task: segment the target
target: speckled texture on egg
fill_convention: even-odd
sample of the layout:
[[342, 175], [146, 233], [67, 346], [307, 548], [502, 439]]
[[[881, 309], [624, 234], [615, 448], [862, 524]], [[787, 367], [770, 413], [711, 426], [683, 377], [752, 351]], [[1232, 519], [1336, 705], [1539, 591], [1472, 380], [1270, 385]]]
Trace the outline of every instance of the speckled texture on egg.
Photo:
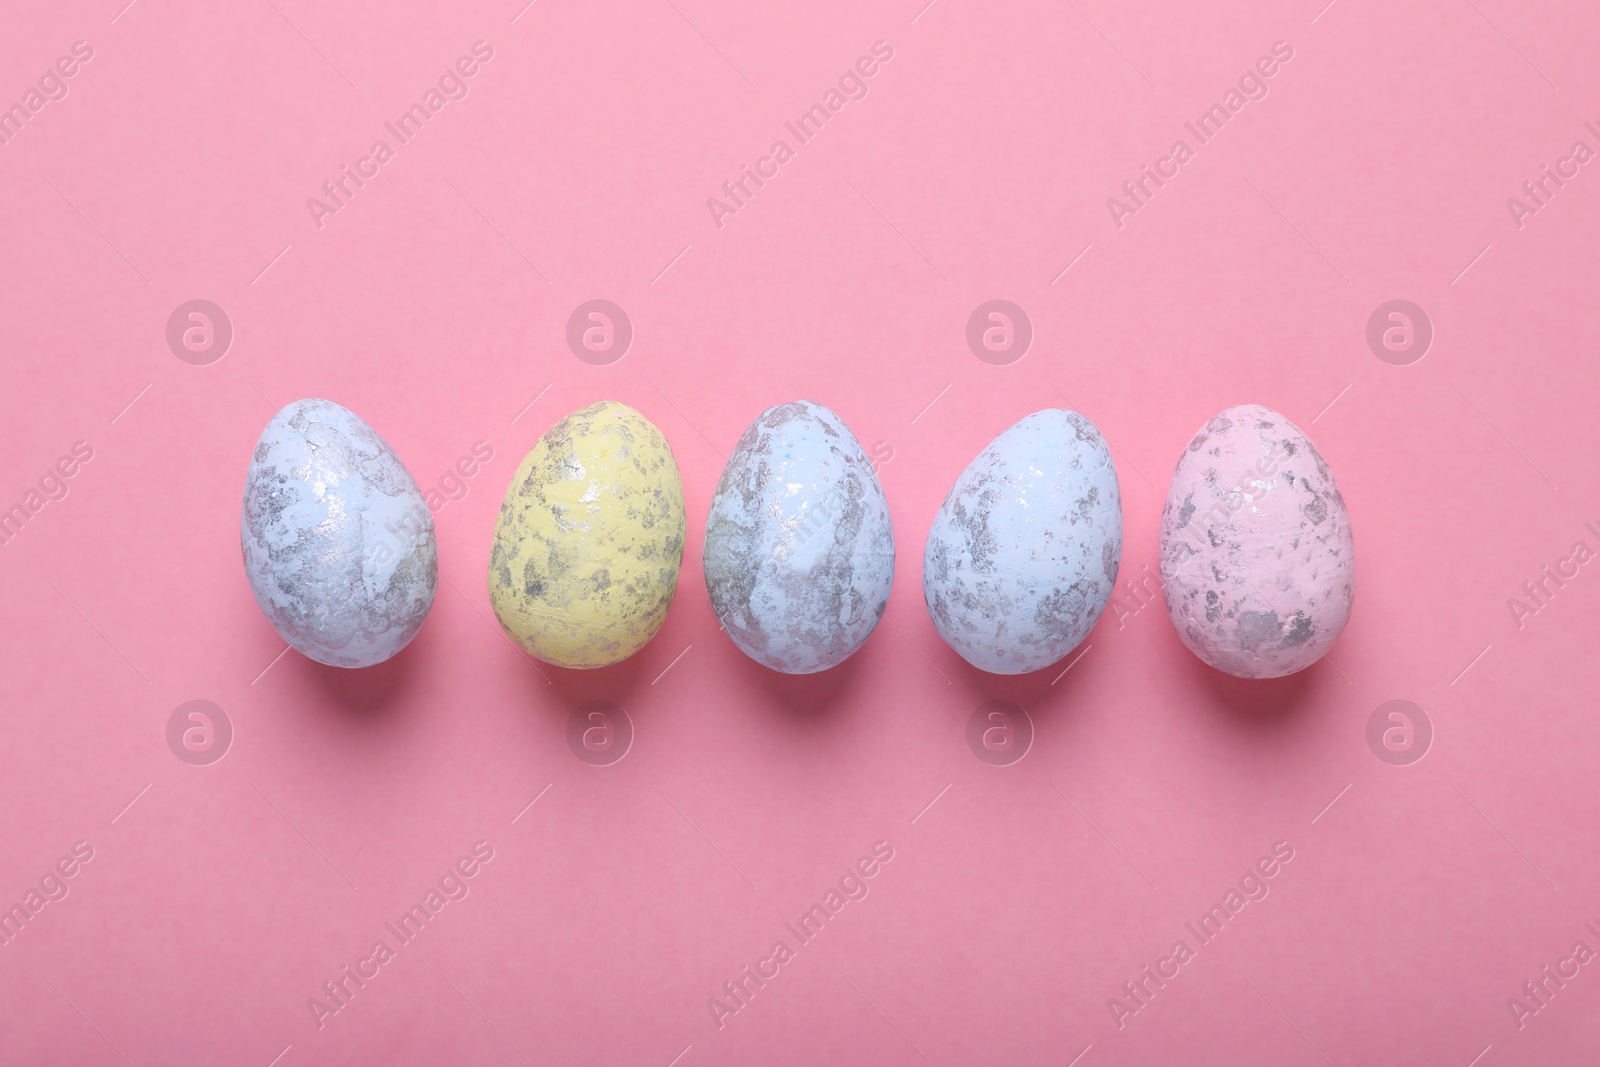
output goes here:
[[859, 442], [837, 415], [822, 405], [803, 400], [770, 408], [748, 427], [728, 461], [712, 502], [705, 539], [704, 569], [712, 606], [735, 645], [757, 662], [786, 674], [807, 674], [830, 669], [862, 647], [884, 613], [893, 580], [894, 546], [888, 506], [876, 475]]
[[1072, 410], [1046, 409], [1027, 416], [995, 438], [959, 476], [935, 517], [924, 552], [924, 593], [930, 616], [943, 639], [974, 667], [993, 673], [1010, 675], [1038, 671], [1064, 657], [1087, 636], [1112, 596], [1120, 562], [1123, 525], [1115, 467], [1105, 439], [1091, 421]]
[[241, 538], [246, 574], [256, 600], [281, 637], [302, 654], [321, 663], [348, 668], [368, 666], [387, 660], [406, 646], [420, 629], [433, 601], [437, 575], [437, 551], [434, 526], [416, 482], [399, 457], [368, 423], [340, 405], [319, 398], [290, 403], [269, 422], [256, 446], [248, 472], [242, 510]]
[[662, 626], [676, 590], [685, 542], [685, 514], [681, 479], [671, 448], [660, 431], [633, 408], [607, 400], [587, 407], [560, 420], [537, 442], [518, 467], [505, 496], [494, 532], [488, 571], [490, 601], [503, 628], [523, 649], [542, 660], [566, 668], [591, 669], [617, 664], [642, 648]]
[[1164, 509], [1160, 545], [1163, 582], [1169, 613], [1180, 638], [1203, 662], [1242, 678], [1274, 678], [1300, 671], [1323, 656], [1343, 630], [1352, 608], [1354, 585], [1354, 543], [1345, 503], [1327, 463], [1306, 435], [1285, 417], [1260, 405], [1240, 405], [1216, 414], [1194, 437], [1177, 463]]

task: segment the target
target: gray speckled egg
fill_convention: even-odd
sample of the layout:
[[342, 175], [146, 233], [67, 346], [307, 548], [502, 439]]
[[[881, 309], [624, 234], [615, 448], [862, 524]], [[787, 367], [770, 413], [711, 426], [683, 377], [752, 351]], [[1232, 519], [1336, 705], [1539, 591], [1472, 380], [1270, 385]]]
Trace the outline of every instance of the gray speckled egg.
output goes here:
[[770, 408], [748, 427], [726, 465], [711, 506], [704, 547], [704, 569], [709, 594], [717, 616], [736, 645], [757, 662], [786, 674], [809, 674], [833, 667], [860, 649], [885, 611], [893, 579], [894, 545], [888, 506], [875, 472], [858, 441], [832, 410], [803, 400]]
[[281, 637], [302, 654], [324, 664], [353, 668], [382, 663], [403, 649], [420, 629], [433, 601], [438, 571], [434, 524], [415, 481], [399, 457], [366, 422], [342, 406], [319, 398], [292, 402], [272, 418], [258, 440], [248, 472], [242, 510], [241, 537], [246, 574], [256, 600]]
[[942, 638], [972, 666], [996, 674], [1015, 675], [1039, 670], [1062, 658], [1083, 640], [1100, 616], [1114, 591], [1122, 546], [1122, 516], [1115, 468], [1106, 441], [1091, 421], [1072, 410], [1046, 409], [1027, 416], [996, 437], [959, 476], [935, 517], [924, 552], [924, 594], [931, 617]]
[[1320, 658], [1339, 636], [1350, 615], [1354, 586], [1354, 543], [1345, 503], [1328, 466], [1308, 437], [1282, 414], [1258, 405], [1241, 405], [1219, 412], [1195, 435], [1176, 465], [1163, 513], [1160, 549], [1164, 590], [1170, 617], [1181, 639], [1203, 662], [1242, 678], [1273, 678], [1300, 671]]

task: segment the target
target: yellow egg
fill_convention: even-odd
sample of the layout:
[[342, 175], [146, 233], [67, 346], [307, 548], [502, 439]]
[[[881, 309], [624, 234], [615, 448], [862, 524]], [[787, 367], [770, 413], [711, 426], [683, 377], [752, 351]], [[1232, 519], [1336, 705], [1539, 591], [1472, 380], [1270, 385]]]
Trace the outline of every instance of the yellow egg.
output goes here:
[[685, 542], [685, 512], [680, 474], [668, 442], [655, 426], [627, 405], [605, 400], [576, 412], [554, 425], [522, 460], [505, 495], [495, 529], [488, 574], [490, 601], [503, 628], [522, 648], [545, 662], [568, 668], [589, 669], [617, 664], [642, 648], [661, 627], [676, 590]]

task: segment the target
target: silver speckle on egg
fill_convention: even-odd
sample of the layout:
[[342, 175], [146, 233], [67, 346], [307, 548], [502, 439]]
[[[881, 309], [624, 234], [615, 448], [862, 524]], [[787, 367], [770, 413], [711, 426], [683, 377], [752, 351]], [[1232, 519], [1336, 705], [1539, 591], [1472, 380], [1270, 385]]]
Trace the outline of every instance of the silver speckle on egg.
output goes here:
[[339, 667], [362, 667], [382, 662], [402, 650], [418, 632], [431, 606], [438, 574], [434, 525], [417, 484], [401, 460], [373, 428], [349, 410], [327, 400], [309, 399], [289, 404], [268, 423], [255, 448], [247, 477], [242, 510], [241, 539], [246, 575], [259, 605], [284, 641], [312, 660]]
[[1161, 548], [1163, 583], [1169, 614], [1182, 641], [1203, 661], [1224, 672], [1246, 678], [1277, 678], [1303, 669], [1322, 657], [1348, 621], [1354, 590], [1354, 545], [1345, 502], [1323, 457], [1303, 431], [1279, 413], [1258, 405], [1242, 405], [1222, 411], [1197, 432], [1176, 465], [1163, 514]]
[[924, 559], [924, 595], [931, 617], [942, 638], [974, 667], [996, 674], [1020, 674], [1039, 670], [1062, 658], [1082, 641], [1101, 615], [1113, 592], [1121, 554], [1121, 506], [1115, 468], [1105, 440], [1090, 420], [1075, 412], [1051, 408], [1028, 415], [994, 439], [957, 478], [930, 528]]
[[713, 607], [734, 644], [759, 663], [783, 673], [808, 674], [834, 667], [860, 649], [885, 611], [893, 578], [894, 544], [888, 508], [879, 481], [857, 439], [832, 410], [803, 400], [770, 408], [744, 432], [719, 481], [708, 520], [704, 553], [705, 576]]

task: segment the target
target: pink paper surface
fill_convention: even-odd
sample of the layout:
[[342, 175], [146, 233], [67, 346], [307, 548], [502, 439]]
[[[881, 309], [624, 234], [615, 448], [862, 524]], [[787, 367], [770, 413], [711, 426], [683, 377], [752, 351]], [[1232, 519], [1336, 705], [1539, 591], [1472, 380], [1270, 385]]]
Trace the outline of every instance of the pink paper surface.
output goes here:
[[[1600, 934], [1595, 633], [1600, 609], [1600, 432], [1594, 414], [1600, 186], [1600, 134], [1599, 19], [1589, 5], [1478, 0], [1119, 4], [567, 2], [356, 4], [75, 1], [7, 10], [0, 40], [0, 104], [22, 104], [0, 147], [5, 386], [0, 392], [0, 506], [27, 514], [0, 549], [0, 646], [5, 647], [0, 905], [22, 904], [62, 857], [73, 874], [0, 950], [0, 1061], [19, 1064], [1132, 1064], [1583, 1064], [1600, 1056], [1600, 962]], [[1211, 413], [1240, 402], [1272, 406], [1306, 429], [1332, 466], [1350, 510], [1359, 558], [1354, 616], [1326, 661], [1281, 682], [1238, 682], [1200, 664], [1173, 633], [1154, 583], [1160, 510], [1177, 453]], [[497, 505], [520, 456], [562, 414], [605, 397], [635, 406], [671, 440], [684, 477], [690, 531], [677, 601], [654, 643], [618, 668], [580, 674], [532, 664], [498, 635], [483, 578]], [[356, 673], [290, 655], [253, 602], [240, 562], [239, 502], [252, 444], [279, 405], [311, 395], [346, 404], [386, 436], [425, 488], [441, 488], [439, 595], [419, 638], [393, 662]], [[1006, 425], [1046, 405], [1085, 412], [1114, 444], [1125, 510], [1124, 589], [1075, 659], [1018, 679], [973, 671], [937, 638], [919, 588], [924, 534], [956, 474]], [[856, 658], [826, 675], [783, 678], [748, 661], [717, 629], [700, 571], [704, 516], [727, 454], [756, 413], [800, 397], [833, 407], [881, 463], [901, 555], [886, 619]], [[573, 710], [595, 699], [626, 709], [632, 748], [607, 767], [581, 761], [566, 739]], [[224, 759], [196, 766], [167, 740], [175, 709], [197, 699], [221, 708], [233, 732]], [[624, 308], [634, 335], [621, 359], [573, 354], [567, 319], [597, 298]], [[1024, 309], [1033, 333], [1026, 353], [969, 348], [968, 317], [997, 298]], [[409, 943], [388, 930], [480, 841], [492, 855]], [[789, 928], [881, 842], [890, 859], [811, 941]], [[168, 318], [191, 299], [221, 307], [234, 336], [218, 351], [168, 346]], [[1278, 843], [1292, 854], [1210, 941], [1189, 930]], [[1423, 309], [1432, 343], [1395, 352], [1368, 343], [1368, 319], [1394, 299]], [[491, 52], [403, 145], [388, 129], [478, 43]], [[806, 142], [788, 129], [879, 43], [891, 52]], [[992, 700], [1018, 705], [1012, 764], [967, 740], [973, 713]], [[494, 454], [469, 480], [446, 479], [480, 441]], [[1229, 120], [1203, 143], [1189, 127], [1217, 103]], [[1393, 699], [1422, 709], [1405, 724], [1368, 721]]]

